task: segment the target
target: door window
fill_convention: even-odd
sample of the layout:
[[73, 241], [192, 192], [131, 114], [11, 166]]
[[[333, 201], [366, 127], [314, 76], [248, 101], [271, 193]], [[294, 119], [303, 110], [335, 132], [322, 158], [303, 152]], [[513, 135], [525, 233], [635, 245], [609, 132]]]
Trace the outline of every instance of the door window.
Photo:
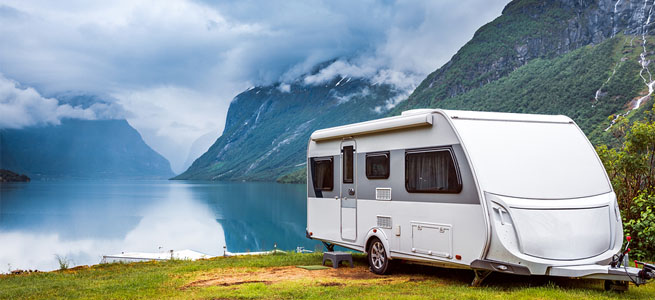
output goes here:
[[354, 166], [353, 161], [354, 151], [354, 147], [352, 146], [344, 146], [342, 150], [343, 152], [343, 183], [354, 183]]

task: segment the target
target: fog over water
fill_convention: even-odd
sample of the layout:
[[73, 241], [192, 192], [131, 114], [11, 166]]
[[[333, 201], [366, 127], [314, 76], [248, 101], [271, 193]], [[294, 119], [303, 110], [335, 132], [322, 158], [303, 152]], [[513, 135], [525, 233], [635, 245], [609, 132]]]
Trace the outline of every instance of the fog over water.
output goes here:
[[296, 245], [314, 249], [317, 244], [303, 237], [306, 218], [305, 185], [284, 185], [272, 183], [221, 183], [153, 181], [56, 181], [3, 184], [0, 191], [0, 274], [16, 269], [54, 270], [59, 267], [55, 254], [67, 258], [73, 266], [99, 263], [103, 255], [125, 252], [153, 252], [189, 249], [212, 255], [223, 255], [223, 245], [231, 252], [269, 250], [276, 243], [280, 249], [295, 249]]

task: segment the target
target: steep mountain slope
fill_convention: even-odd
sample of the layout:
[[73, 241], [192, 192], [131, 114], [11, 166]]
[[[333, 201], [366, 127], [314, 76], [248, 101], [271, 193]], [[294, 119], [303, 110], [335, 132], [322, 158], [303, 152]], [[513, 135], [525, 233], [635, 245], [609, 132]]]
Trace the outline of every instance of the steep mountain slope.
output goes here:
[[650, 32], [652, 28], [650, 18], [653, 13], [653, 3], [648, 1], [608, 0], [558, 0], [548, 1], [526, 0], [515, 0], [508, 4], [500, 17], [480, 28], [471, 40], [460, 49], [449, 62], [428, 76], [417, 88], [407, 101], [398, 106], [397, 111], [415, 107], [424, 107], [435, 106], [439, 101], [459, 95], [503, 77], [535, 58], [554, 58], [586, 45], [597, 44], [620, 33], [635, 36]]
[[371, 119], [380, 116], [379, 110], [374, 108], [386, 105], [388, 100], [400, 94], [388, 84], [374, 84], [363, 78], [344, 78], [338, 77], [318, 85], [306, 84], [299, 80], [287, 86], [275, 85], [251, 88], [235, 97], [230, 106], [223, 134], [206, 153], [196, 160], [188, 170], [174, 179], [239, 180], [252, 180], [269, 181], [274, 180], [281, 175], [304, 167], [307, 141], [311, 132], [318, 129]]
[[[506, 76], [484, 86], [456, 96], [439, 101], [434, 106], [452, 109], [503, 111], [511, 112], [550, 114], [564, 114], [573, 118], [594, 142], [602, 139], [604, 131], [610, 124], [608, 117], [618, 112], [627, 111], [635, 107], [638, 100], [645, 97], [648, 89], [639, 75], [642, 68], [638, 61], [642, 48], [635, 43], [630, 47], [631, 38], [620, 35], [594, 46], [586, 46], [556, 58], [550, 59], [535, 59]], [[649, 107], [642, 101], [640, 108]]]
[[124, 120], [78, 120], [66, 119], [61, 124], [42, 127], [29, 127], [21, 129], [0, 129], [0, 168], [26, 174], [34, 179], [55, 178], [168, 178], [174, 175], [168, 161], [145, 144], [138, 132]]

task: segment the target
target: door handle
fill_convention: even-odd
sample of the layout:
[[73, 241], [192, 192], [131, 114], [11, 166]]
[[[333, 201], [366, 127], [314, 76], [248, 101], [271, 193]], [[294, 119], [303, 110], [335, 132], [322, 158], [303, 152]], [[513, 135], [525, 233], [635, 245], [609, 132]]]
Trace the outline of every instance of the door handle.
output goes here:
[[353, 195], [355, 195], [355, 191], [354, 188], [349, 188], [348, 190], [348, 194], [352, 196]]

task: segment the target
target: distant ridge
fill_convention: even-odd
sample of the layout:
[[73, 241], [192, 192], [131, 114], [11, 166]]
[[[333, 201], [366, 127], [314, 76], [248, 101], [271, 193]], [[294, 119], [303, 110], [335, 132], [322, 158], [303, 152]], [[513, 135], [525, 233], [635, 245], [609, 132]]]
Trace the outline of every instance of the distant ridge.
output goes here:
[[51, 125], [40, 127], [29, 127], [21, 129], [0, 129], [0, 168], [7, 169], [26, 174], [35, 179], [60, 178], [170, 178], [174, 175], [167, 160], [144, 143], [138, 132], [124, 120], [83, 120], [65, 119], [58, 125]]

